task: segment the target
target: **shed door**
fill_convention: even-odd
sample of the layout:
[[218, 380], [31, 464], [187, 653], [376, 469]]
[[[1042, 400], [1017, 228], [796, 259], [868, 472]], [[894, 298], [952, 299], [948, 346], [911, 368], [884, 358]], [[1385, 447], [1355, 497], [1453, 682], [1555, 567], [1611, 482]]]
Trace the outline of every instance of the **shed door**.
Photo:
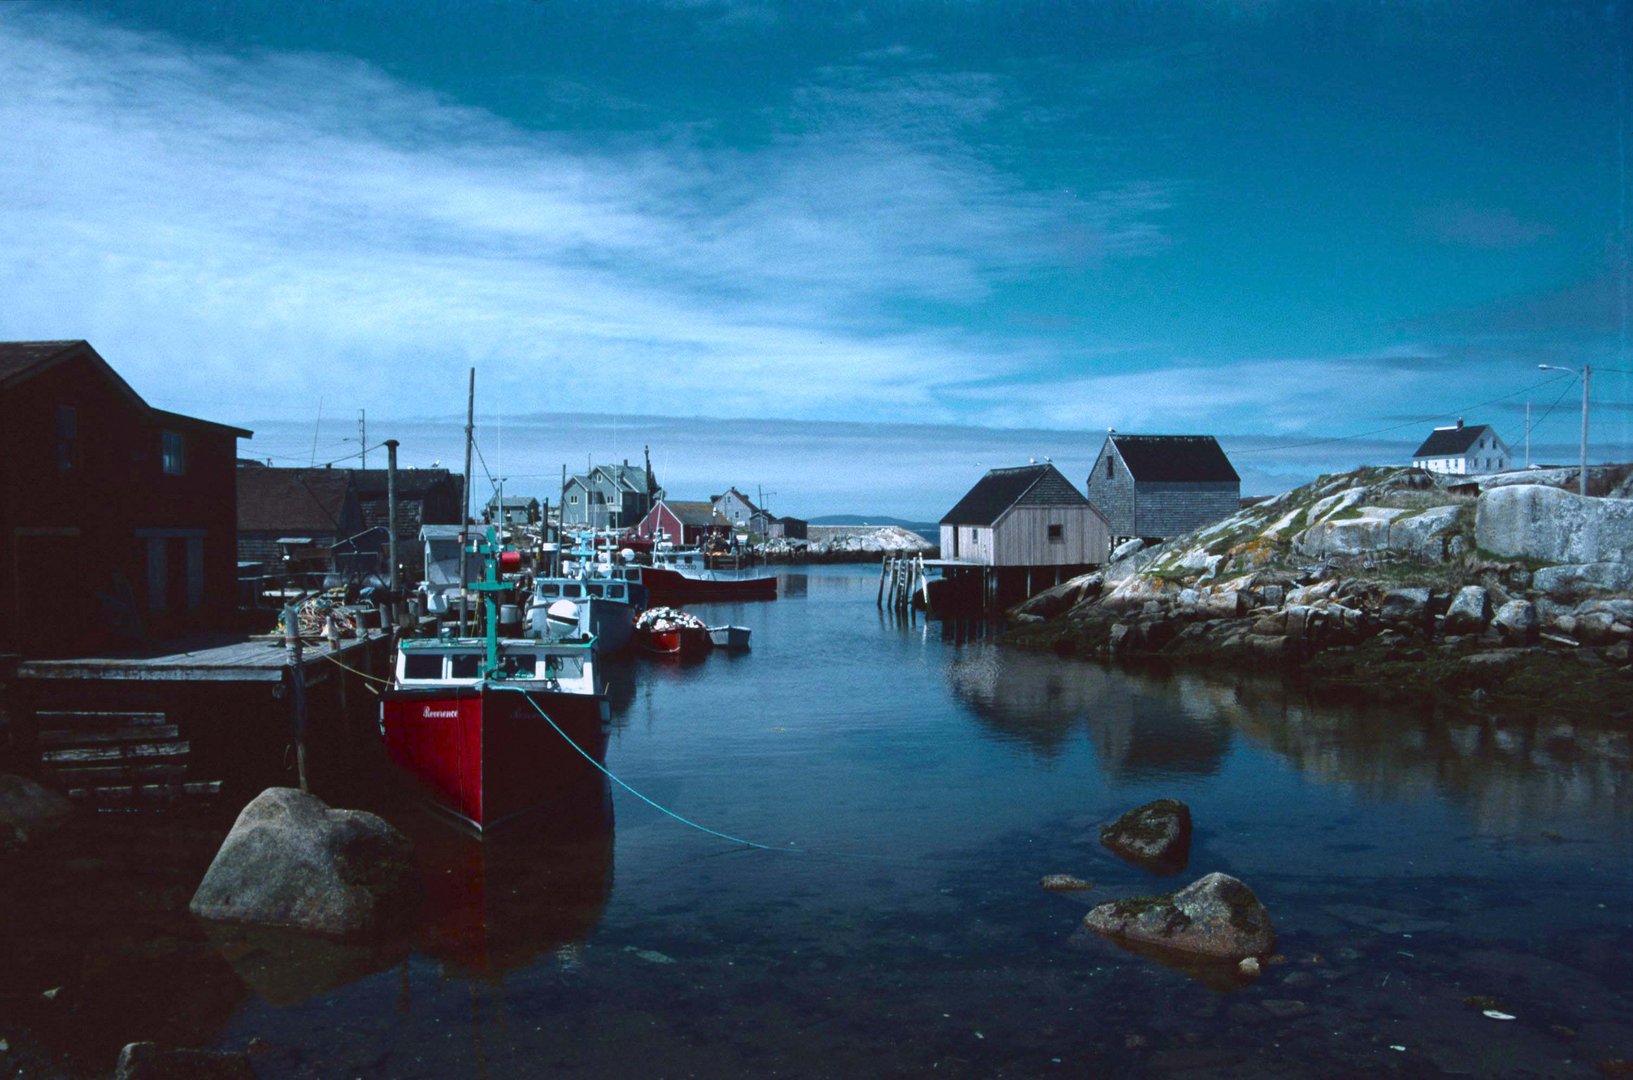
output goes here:
[[66, 655], [97, 640], [103, 625], [102, 613], [97, 610], [84, 559], [82, 538], [77, 535], [21, 535], [14, 535], [14, 601], [12, 613], [15, 644], [22, 654], [43, 656]]

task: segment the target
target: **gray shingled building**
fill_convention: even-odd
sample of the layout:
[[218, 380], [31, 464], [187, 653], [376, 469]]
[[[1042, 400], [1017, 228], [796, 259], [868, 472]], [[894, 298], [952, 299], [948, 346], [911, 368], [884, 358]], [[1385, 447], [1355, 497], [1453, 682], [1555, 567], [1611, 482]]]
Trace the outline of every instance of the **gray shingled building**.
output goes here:
[[1109, 521], [1113, 542], [1131, 538], [1161, 540], [1184, 534], [1235, 513], [1240, 507], [1240, 478], [1212, 435], [1127, 435], [1110, 433], [1088, 476], [1088, 499]]

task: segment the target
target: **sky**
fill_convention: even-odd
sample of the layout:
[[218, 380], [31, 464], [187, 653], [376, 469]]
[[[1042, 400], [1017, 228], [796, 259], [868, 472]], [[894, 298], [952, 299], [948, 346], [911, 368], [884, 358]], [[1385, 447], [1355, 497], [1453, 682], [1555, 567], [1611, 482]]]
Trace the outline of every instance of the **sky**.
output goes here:
[[468, 373], [476, 369], [477, 498], [501, 474], [508, 492], [550, 496], [563, 466], [652, 455], [658, 478], [676, 498], [701, 498], [733, 485], [788, 514], [866, 513], [935, 520], [989, 468], [1049, 458], [1081, 487], [1107, 432], [1216, 434], [1242, 476], [1244, 494], [1274, 494], [1333, 469], [1404, 461], [1435, 424], [1490, 423], [1523, 458], [1529, 405], [1533, 461], [1577, 460], [1582, 366], [1593, 366], [1590, 459], [1633, 461], [1628, 4], [1204, 0], [769, 2], [754, 0], [437, 0], [201, 3], [90, 1], [0, 4], [0, 340], [87, 339], [152, 405], [254, 429], [240, 453], [283, 465], [353, 462], [361, 447], [399, 439], [403, 465], [461, 467]]

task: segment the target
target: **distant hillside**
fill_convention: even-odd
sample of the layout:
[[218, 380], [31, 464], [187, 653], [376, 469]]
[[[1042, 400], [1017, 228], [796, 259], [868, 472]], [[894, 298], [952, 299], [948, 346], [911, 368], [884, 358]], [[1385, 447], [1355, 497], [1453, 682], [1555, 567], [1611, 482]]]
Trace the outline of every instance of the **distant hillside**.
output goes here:
[[872, 525], [877, 526], [890, 525], [916, 532], [930, 531], [937, 532], [939, 528], [938, 523], [930, 522], [911, 521], [890, 516], [877, 516], [846, 514], [834, 514], [809, 519], [809, 524], [816, 525], [843, 526]]
[[916, 522], [889, 516], [876, 516], [845, 514], [834, 514], [809, 519], [808, 524], [819, 526], [894, 526], [922, 536], [933, 543], [939, 542], [939, 525], [934, 522]]

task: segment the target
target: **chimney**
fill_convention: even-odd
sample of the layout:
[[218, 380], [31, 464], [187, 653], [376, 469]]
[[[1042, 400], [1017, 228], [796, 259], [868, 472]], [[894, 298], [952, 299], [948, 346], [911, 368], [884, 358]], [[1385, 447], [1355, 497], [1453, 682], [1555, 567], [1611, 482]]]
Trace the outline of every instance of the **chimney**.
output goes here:
[[1459, 417], [1456, 422], [1456, 428], [1460, 430], [1464, 427], [1464, 418]]

